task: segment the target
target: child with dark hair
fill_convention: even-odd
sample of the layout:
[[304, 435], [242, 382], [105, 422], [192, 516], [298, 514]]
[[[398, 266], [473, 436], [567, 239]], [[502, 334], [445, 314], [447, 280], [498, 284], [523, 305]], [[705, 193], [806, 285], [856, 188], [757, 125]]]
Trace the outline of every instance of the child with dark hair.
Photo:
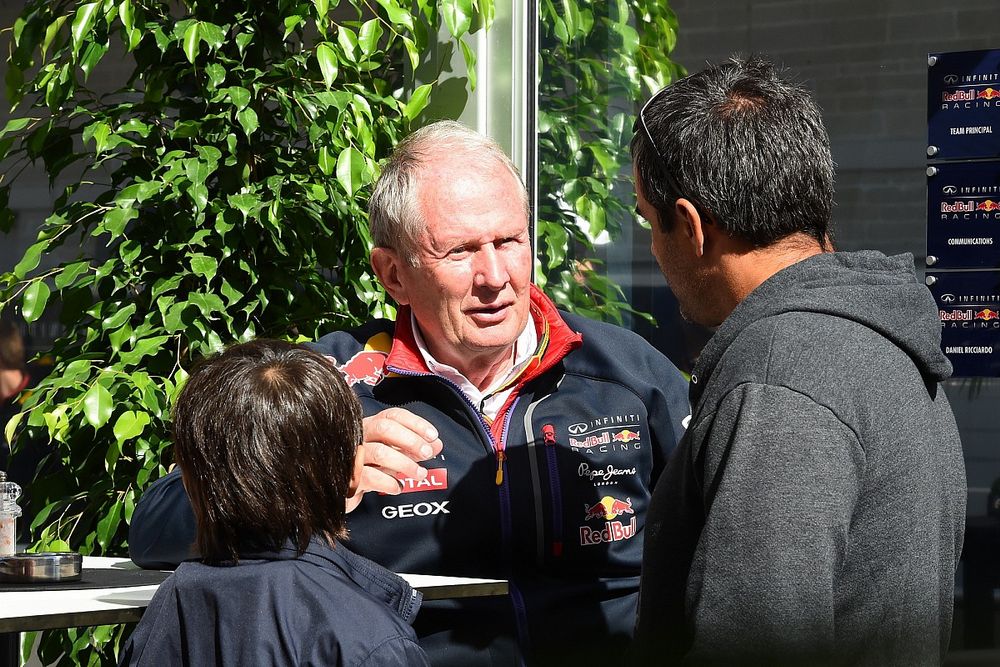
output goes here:
[[411, 626], [422, 596], [396, 575], [342, 547], [336, 540], [345, 536], [345, 501], [355, 469], [355, 454], [362, 437], [362, 411], [357, 399], [329, 360], [302, 347], [278, 341], [262, 340], [235, 346], [196, 367], [174, 406], [174, 453], [194, 509], [201, 560], [184, 562], [160, 587], [120, 658], [123, 665], [427, 665]]

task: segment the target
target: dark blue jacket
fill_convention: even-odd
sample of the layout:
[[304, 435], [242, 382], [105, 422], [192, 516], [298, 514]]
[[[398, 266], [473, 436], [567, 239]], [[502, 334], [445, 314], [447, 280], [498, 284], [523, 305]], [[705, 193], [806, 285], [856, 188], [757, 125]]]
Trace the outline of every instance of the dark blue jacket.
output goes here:
[[392, 667], [428, 664], [410, 624], [416, 615], [421, 598], [402, 578], [338, 545], [335, 549], [315, 539], [301, 557], [290, 547], [274, 553], [249, 554], [234, 565], [207, 565], [196, 561], [184, 562], [159, 588], [120, 657], [121, 665], [226, 666], [341, 666]]
[[[399, 405], [429, 420], [438, 430], [445, 448], [439, 457], [426, 463], [431, 475], [422, 483], [404, 480], [404, 493], [393, 497], [369, 493], [348, 519], [352, 537], [346, 546], [397, 572], [509, 579], [511, 596], [426, 602], [414, 625], [433, 665], [517, 664], [520, 654], [531, 664], [563, 663], [600, 664], [620, 653], [630, 639], [634, 622], [646, 511], [654, 483], [683, 432], [682, 420], [689, 414], [686, 382], [673, 365], [637, 335], [618, 327], [559, 312], [546, 297], [533, 290], [532, 311], [541, 343], [539, 354], [496, 419], [489, 424], [454, 384], [427, 371], [413, 341], [408, 310], [402, 308], [396, 324], [379, 320], [353, 331], [330, 334], [313, 347], [333, 357], [361, 399], [366, 416]], [[135, 510], [129, 539], [133, 561], [143, 566], [160, 566], [187, 556], [194, 526], [180, 480], [169, 475], [148, 490]]]

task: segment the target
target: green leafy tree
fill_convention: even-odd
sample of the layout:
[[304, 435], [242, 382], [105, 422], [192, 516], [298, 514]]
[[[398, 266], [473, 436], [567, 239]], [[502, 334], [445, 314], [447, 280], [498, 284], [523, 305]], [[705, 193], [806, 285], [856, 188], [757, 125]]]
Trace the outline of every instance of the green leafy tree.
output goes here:
[[[18, 308], [29, 323], [54, 308], [66, 330], [53, 346], [54, 370], [29, 398], [24, 412], [4, 428], [7, 439], [54, 441], [61, 464], [54, 473], [31, 484], [31, 517], [41, 548], [73, 548], [85, 554], [125, 554], [127, 529], [139, 492], [171, 463], [168, 435], [169, 405], [192, 363], [230, 343], [263, 336], [301, 339], [391, 311], [366, 262], [370, 242], [364, 206], [379, 163], [428, 103], [436, 82], [415, 85], [410, 75], [442, 35], [464, 53], [470, 71], [476, 63], [462, 36], [493, 19], [493, 0], [225, 0], [169, 2], [154, 0], [29, 0], [13, 28], [6, 86], [13, 117], [0, 132], [0, 154], [10, 175], [29, 162], [41, 162], [52, 182], [65, 181], [37, 238], [11, 272], [0, 275], [0, 309]], [[42, 642], [42, 659], [61, 664], [106, 664], [125, 633], [121, 626], [53, 633]], [[100, 95], [94, 88], [111, 58], [129, 63], [131, 74], [118, 90]], [[42, 260], [59, 247], [82, 250], [71, 260], [46, 269]], [[1, 225], [9, 230], [8, 183], [0, 187]]]
[[602, 271], [599, 246], [619, 238], [623, 227], [636, 222], [630, 158], [628, 151], [637, 104], [685, 72], [669, 58], [677, 40], [677, 19], [665, 0], [614, 0], [603, 2], [580, 0], [540, 0], [539, 167], [538, 239], [541, 267], [539, 281], [556, 302], [588, 316], [622, 322], [624, 312], [633, 312], [618, 286]]

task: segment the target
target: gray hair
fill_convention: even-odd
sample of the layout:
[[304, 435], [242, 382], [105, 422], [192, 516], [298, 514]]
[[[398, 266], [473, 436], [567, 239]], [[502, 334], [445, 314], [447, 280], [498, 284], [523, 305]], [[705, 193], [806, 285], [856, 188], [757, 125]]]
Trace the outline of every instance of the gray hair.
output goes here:
[[417, 266], [416, 243], [426, 225], [419, 203], [419, 170], [432, 154], [457, 153], [468, 155], [470, 164], [484, 166], [498, 162], [506, 167], [517, 182], [526, 217], [529, 212], [527, 194], [516, 167], [495, 140], [452, 120], [439, 120], [415, 131], [397, 145], [383, 167], [368, 204], [370, 232], [375, 246], [394, 249], [404, 253], [407, 261], [413, 266]]

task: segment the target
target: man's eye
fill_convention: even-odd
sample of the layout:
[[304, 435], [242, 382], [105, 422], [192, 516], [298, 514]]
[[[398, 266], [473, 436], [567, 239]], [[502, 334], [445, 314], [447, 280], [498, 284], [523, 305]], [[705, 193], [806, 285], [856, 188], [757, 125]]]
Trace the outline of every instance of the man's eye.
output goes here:
[[455, 256], [456, 255], [462, 255], [467, 254], [471, 249], [467, 246], [460, 246], [462, 247], [457, 247], [449, 251], [449, 255]]

